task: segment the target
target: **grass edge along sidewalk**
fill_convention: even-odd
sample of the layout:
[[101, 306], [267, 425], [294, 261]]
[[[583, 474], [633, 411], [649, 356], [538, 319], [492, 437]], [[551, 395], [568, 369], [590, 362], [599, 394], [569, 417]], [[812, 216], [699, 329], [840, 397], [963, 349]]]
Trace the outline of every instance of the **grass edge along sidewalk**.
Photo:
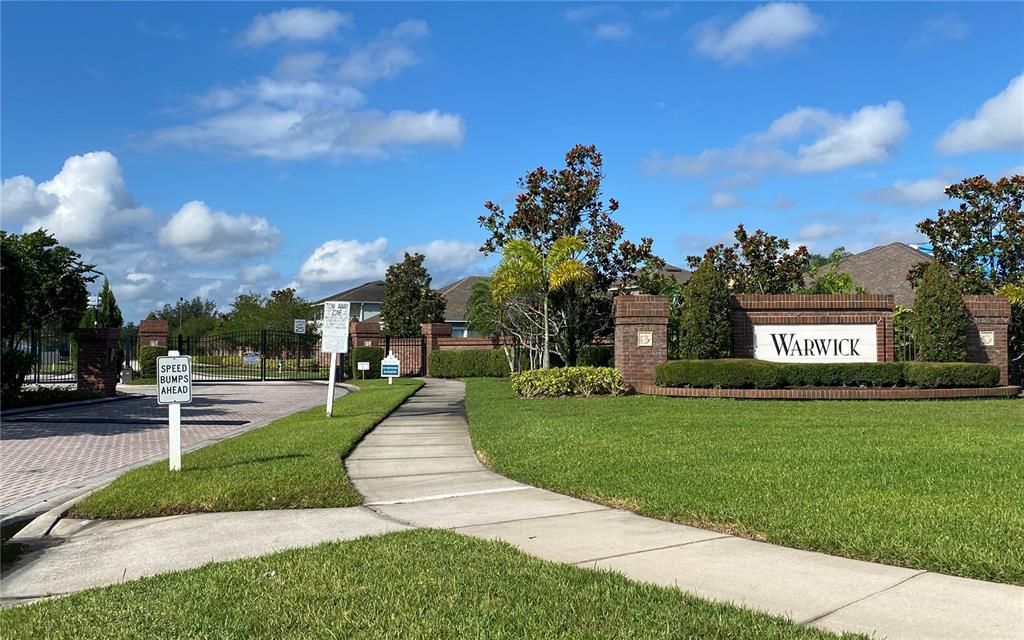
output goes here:
[[1024, 402], [1013, 400], [894, 401], [752, 401], [653, 397], [517, 399], [505, 380], [471, 379], [467, 381], [467, 407], [473, 448], [498, 472], [525, 483], [645, 515], [800, 549], [989, 581], [1024, 585], [1024, 456]]
[[352, 485], [345, 470], [343, 458], [364, 435], [423, 385], [421, 381], [399, 378], [392, 387], [381, 381], [360, 381], [360, 391], [347, 394], [336, 400], [333, 418], [326, 417], [324, 407], [320, 406], [280, 418], [267, 425], [183, 455], [181, 472], [169, 472], [166, 459], [127, 472], [105, 488], [91, 495], [73, 507], [69, 515], [76, 518], [99, 519], [119, 519], [165, 516], [185, 513], [356, 506], [361, 503], [361, 497]]
[[422, 529], [280, 552], [255, 558], [209, 564], [198, 569], [169, 573], [0, 611], [0, 624], [12, 637], [57, 640], [85, 637], [122, 638], [255, 637], [438, 638], [442, 637], [561, 638], [621, 638], [822, 639], [839, 637], [823, 630], [800, 626], [783, 618], [697, 598], [679, 590], [631, 581], [619, 574], [548, 562], [531, 557], [506, 543], [480, 540], [445, 531]]

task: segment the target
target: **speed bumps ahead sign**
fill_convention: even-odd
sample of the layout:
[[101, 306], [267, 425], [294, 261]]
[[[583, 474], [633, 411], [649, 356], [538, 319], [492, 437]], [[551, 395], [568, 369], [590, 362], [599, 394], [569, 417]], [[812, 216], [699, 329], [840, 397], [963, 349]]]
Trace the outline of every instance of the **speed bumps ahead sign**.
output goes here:
[[192, 402], [192, 364], [190, 356], [174, 355], [157, 357], [157, 364], [158, 403], [163, 405], [174, 404], [188, 404]]
[[168, 405], [169, 447], [169, 466], [172, 471], [179, 471], [181, 467], [181, 404], [188, 404], [192, 402], [192, 364], [190, 356], [179, 355], [178, 351], [170, 351], [168, 356], [157, 357], [157, 366], [158, 404]]

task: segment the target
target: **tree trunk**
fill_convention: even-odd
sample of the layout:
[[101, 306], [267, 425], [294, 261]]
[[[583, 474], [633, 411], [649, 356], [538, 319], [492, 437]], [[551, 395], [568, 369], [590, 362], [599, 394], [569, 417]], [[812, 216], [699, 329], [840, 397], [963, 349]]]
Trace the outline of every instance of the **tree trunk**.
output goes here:
[[543, 343], [542, 366], [543, 369], [550, 369], [549, 327], [548, 304], [548, 294], [545, 292], [543, 300]]

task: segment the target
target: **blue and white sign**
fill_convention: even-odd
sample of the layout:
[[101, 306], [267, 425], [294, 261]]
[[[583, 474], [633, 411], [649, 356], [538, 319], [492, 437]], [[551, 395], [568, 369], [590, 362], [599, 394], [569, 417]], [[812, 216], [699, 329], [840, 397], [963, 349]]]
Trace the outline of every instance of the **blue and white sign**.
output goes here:
[[242, 361], [243, 365], [248, 366], [255, 366], [259, 365], [260, 361], [260, 354], [255, 352], [245, 352], [242, 357]]
[[392, 352], [386, 357], [381, 360], [381, 377], [387, 377], [391, 385], [393, 377], [400, 377], [400, 361]]

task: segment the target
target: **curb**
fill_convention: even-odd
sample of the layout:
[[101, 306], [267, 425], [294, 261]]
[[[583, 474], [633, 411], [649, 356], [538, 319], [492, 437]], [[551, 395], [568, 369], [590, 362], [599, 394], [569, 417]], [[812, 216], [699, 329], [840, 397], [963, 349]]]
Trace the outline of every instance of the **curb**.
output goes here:
[[49, 538], [49, 533], [59, 520], [79, 501], [109, 484], [113, 480], [107, 480], [75, 492], [69, 499], [66, 494], [62, 503], [38, 516], [10, 538], [10, 542], [30, 544]]
[[114, 397], [102, 398], [58, 403], [6, 410], [0, 412], [0, 419], [23, 414], [58, 409], [69, 408], [122, 401], [134, 398], [147, 397], [147, 394], [133, 394], [123, 393]]

